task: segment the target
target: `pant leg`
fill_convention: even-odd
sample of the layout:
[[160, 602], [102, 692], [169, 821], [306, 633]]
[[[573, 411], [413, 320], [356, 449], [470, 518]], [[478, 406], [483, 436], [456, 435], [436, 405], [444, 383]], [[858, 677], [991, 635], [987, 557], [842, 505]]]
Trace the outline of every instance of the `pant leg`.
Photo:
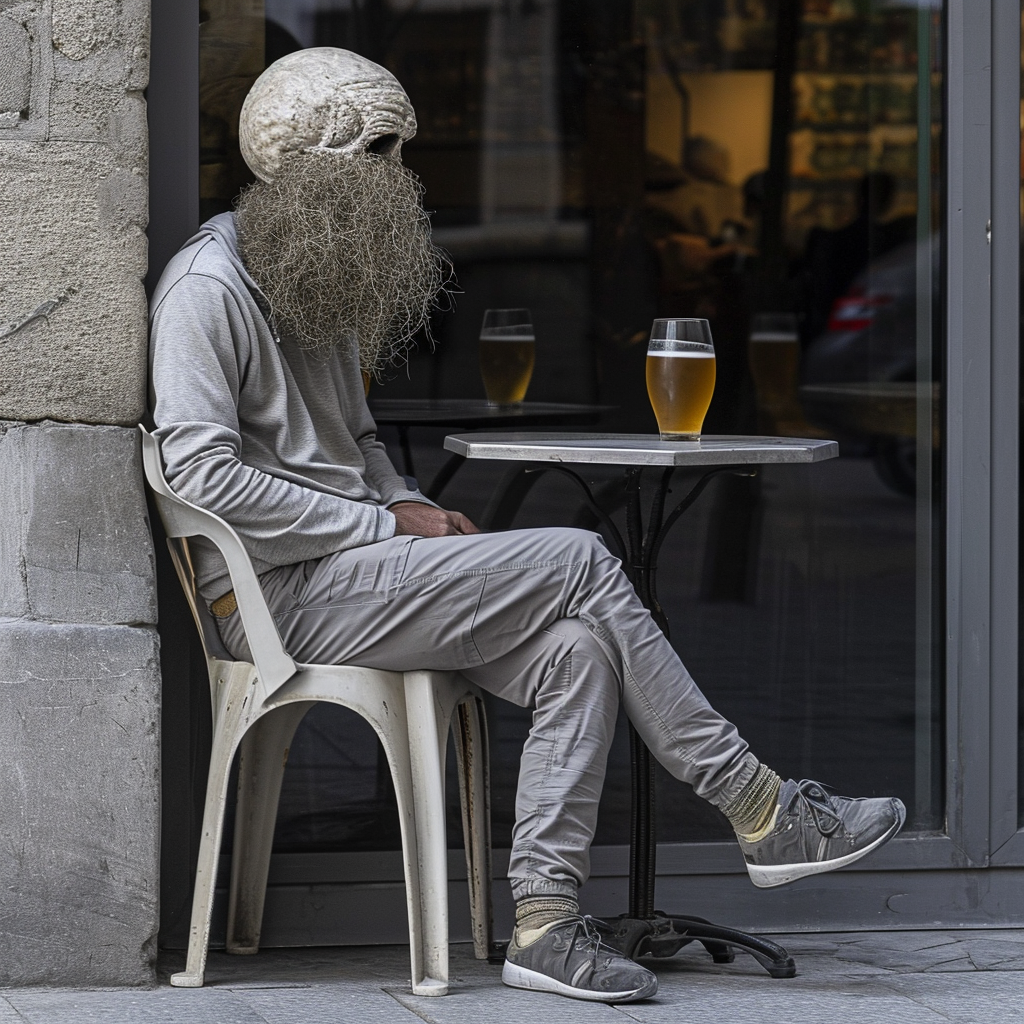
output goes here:
[[[578, 530], [543, 529], [449, 538], [399, 538], [265, 574], [261, 581], [289, 652], [300, 661], [360, 665], [400, 671], [421, 668], [460, 670], [487, 691], [523, 706], [535, 705], [534, 721], [521, 768], [513, 865], [519, 894], [572, 890], [584, 879], [616, 707], [620, 701], [653, 754], [673, 775], [692, 784], [698, 793], [720, 807], [732, 800], [756, 769], [757, 762], [732, 725], [712, 709], [638, 598], [618, 563], [597, 535]], [[237, 613], [221, 625], [230, 649], [240, 642]], [[579, 620], [571, 628], [561, 620]]]
[[472, 681], [492, 692], [528, 690], [534, 693], [532, 722], [521, 756], [509, 874], [515, 898], [550, 893], [572, 895], [588, 879], [590, 867], [589, 850], [595, 831], [609, 748], [613, 739], [621, 691], [615, 671], [600, 644], [578, 618], [558, 619], [494, 661], [462, 672]]

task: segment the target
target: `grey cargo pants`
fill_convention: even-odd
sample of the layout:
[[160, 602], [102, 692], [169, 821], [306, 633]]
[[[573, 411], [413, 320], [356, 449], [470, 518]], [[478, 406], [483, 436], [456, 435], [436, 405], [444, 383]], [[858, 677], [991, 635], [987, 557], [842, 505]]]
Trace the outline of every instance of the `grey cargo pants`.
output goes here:
[[[400, 537], [267, 572], [260, 580], [288, 651], [300, 662], [352, 664], [397, 671], [420, 669], [457, 670], [486, 691], [535, 711], [521, 760], [509, 876], [515, 898], [548, 893], [573, 894], [589, 875], [589, 852], [619, 703], [659, 762], [716, 806], [727, 805], [754, 774], [758, 763], [732, 725], [712, 709], [640, 601], [618, 563], [598, 535], [574, 529], [552, 528], [439, 538]], [[237, 611], [219, 622], [226, 645], [237, 657], [248, 655]]]

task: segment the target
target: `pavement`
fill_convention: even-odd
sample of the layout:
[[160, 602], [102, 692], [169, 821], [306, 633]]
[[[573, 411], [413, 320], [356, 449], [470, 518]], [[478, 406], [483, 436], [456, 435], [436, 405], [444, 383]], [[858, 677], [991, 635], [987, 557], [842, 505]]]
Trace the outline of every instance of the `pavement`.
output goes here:
[[506, 988], [500, 982], [500, 967], [473, 959], [471, 945], [451, 946], [451, 992], [444, 998], [413, 997], [408, 981], [408, 949], [403, 946], [267, 949], [252, 957], [234, 957], [211, 951], [204, 989], [173, 989], [166, 979], [185, 964], [183, 952], [161, 953], [158, 984], [154, 988], [109, 990], [27, 989], [0, 991], [0, 1024], [420, 1024], [684, 1024], [713, 1020], [717, 1024], [1016, 1024], [1024, 1018], [1024, 930], [989, 930], [776, 935], [798, 962], [796, 979], [771, 980], [750, 958], [740, 955], [732, 965], [714, 966], [699, 947], [688, 946], [674, 959], [650, 962], [661, 980], [655, 999], [615, 1007]]

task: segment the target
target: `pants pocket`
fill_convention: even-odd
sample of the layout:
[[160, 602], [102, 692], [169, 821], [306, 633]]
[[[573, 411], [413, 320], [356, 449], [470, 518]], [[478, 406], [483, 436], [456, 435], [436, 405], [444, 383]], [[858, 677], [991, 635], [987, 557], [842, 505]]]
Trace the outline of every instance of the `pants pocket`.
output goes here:
[[298, 605], [303, 607], [368, 605], [388, 603], [401, 581], [408, 560], [410, 541], [414, 538], [402, 537], [329, 555], [315, 563]]

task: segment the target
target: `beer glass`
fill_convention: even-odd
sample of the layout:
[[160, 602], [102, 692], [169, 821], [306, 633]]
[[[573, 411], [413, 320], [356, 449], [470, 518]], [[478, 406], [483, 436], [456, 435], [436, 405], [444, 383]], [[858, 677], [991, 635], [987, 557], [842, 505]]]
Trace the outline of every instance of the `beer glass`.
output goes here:
[[535, 338], [529, 309], [489, 309], [485, 311], [479, 339], [479, 360], [481, 373], [488, 402], [496, 406], [517, 404], [522, 402], [532, 375], [535, 359]]
[[796, 315], [789, 313], [759, 313], [752, 317], [749, 337], [748, 356], [750, 369], [755, 388], [761, 429], [788, 432], [788, 426], [803, 420], [797, 399], [800, 350]]
[[709, 322], [705, 319], [685, 318], [655, 319], [651, 332], [646, 365], [646, 377], [649, 396], [663, 440], [699, 440], [702, 425], [713, 395], [716, 375], [716, 363]]

